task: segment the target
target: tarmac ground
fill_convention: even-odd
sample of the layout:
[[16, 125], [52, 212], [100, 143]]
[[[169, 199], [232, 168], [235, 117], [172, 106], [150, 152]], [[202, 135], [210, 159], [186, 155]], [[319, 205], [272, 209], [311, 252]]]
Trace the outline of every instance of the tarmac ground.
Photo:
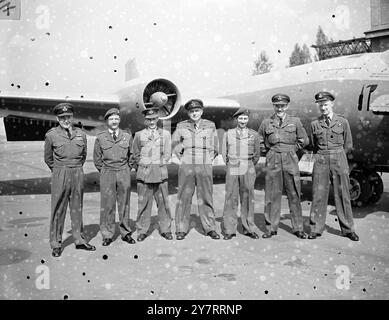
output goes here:
[[[84, 226], [87, 238], [98, 249], [92, 253], [75, 249], [71, 234], [70, 219], [67, 215], [63, 238], [64, 250], [60, 258], [52, 258], [48, 240], [50, 213], [50, 172], [43, 161], [43, 142], [1, 142], [0, 148], [0, 299], [196, 299], [211, 299], [215, 300], [236, 299], [389, 299], [389, 174], [383, 174], [384, 194], [377, 204], [362, 208], [354, 208], [355, 228], [361, 240], [357, 243], [341, 236], [333, 201], [329, 201], [326, 229], [322, 237], [312, 240], [300, 240], [292, 234], [287, 198], [283, 196], [280, 228], [276, 237], [254, 240], [243, 235], [240, 226], [236, 237], [231, 240], [213, 240], [203, 234], [198, 216], [195, 195], [192, 204], [191, 229], [184, 241], [166, 240], [160, 236], [157, 229], [156, 208], [154, 203], [151, 234], [144, 242], [130, 245], [120, 240], [120, 236], [108, 247], [101, 247], [102, 238], [99, 229], [99, 211], [100, 201], [98, 173], [93, 165], [92, 154], [94, 138], [88, 137], [88, 156], [85, 165]], [[214, 203], [219, 234], [224, 201], [224, 166], [215, 166], [214, 171]], [[259, 168], [255, 193], [255, 221], [260, 237], [265, 230], [264, 215], [264, 176]], [[311, 178], [302, 178], [302, 202], [305, 231], [309, 232], [309, 213], [311, 201]], [[171, 164], [169, 168], [169, 197], [171, 210], [174, 218], [177, 188], [177, 164]], [[137, 207], [137, 196], [134, 178], [131, 199], [131, 222], [134, 229]]]

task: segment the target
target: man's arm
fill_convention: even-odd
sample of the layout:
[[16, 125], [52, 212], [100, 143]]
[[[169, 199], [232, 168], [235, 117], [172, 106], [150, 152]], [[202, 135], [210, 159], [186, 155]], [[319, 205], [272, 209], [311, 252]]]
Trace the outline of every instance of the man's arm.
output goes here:
[[318, 149], [317, 150], [317, 145], [314, 133], [314, 125], [312, 121], [310, 128], [310, 141], [308, 149], [314, 153], [317, 153]]
[[268, 152], [265, 142], [265, 136], [266, 138], [265, 131], [265, 125], [263, 120], [259, 128], [258, 133], [259, 142], [260, 150], [260, 156], [266, 156], [267, 150]]
[[45, 137], [44, 148], [44, 160], [47, 165], [51, 171], [52, 171], [54, 164], [54, 159], [53, 155], [52, 142], [51, 138], [47, 133]]
[[171, 146], [171, 138], [170, 133], [166, 132], [164, 132], [163, 139], [163, 155], [161, 159], [161, 165], [167, 165], [171, 157], [171, 151], [172, 153]]
[[351, 131], [349, 123], [347, 119], [344, 119], [344, 149], [346, 153], [347, 153], [351, 152], [353, 148], [353, 144]]
[[138, 132], [136, 132], [132, 144], [130, 152], [131, 152], [131, 164], [133, 169], [137, 170], [140, 158], [140, 140]]
[[131, 152], [132, 150], [133, 139], [132, 134], [131, 132], [127, 132], [129, 133], [129, 140], [128, 157], [128, 165], [131, 170], [134, 166], [134, 160]]
[[297, 150], [301, 150], [305, 148], [309, 143], [309, 139], [307, 135], [306, 131], [301, 122], [300, 119], [297, 119], [296, 127], [297, 133], [297, 139], [296, 143], [297, 147]]
[[83, 166], [86, 160], [87, 154], [87, 140], [85, 132], [83, 135], [84, 145], [82, 156], [82, 161], [81, 159], [82, 164]]
[[100, 172], [103, 164], [102, 157], [102, 152], [99, 139], [97, 138], [96, 137], [94, 145], [94, 149], [93, 156], [94, 164], [98, 171]]
[[255, 166], [259, 160], [260, 156], [261, 156], [260, 145], [260, 141], [259, 134], [257, 133], [255, 134], [254, 147], [254, 153], [252, 161]]
[[222, 146], [222, 156], [225, 164], [227, 165], [228, 161], [228, 131], [229, 130], [225, 131], [223, 135]]
[[211, 159], [213, 160], [218, 156], [219, 152], [219, 141], [218, 136], [215, 125], [213, 124], [212, 136], [211, 143], [212, 143], [211, 150]]

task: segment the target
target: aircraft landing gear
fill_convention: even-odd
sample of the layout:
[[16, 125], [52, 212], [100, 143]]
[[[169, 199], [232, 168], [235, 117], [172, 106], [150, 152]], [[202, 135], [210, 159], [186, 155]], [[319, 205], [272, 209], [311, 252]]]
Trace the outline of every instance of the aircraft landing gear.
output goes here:
[[384, 190], [384, 187], [383, 182], [380, 176], [377, 172], [371, 172], [368, 177], [369, 178], [369, 182], [372, 188], [372, 194], [369, 200], [370, 203], [377, 203], [380, 199]]
[[369, 170], [353, 170], [350, 174], [350, 197], [352, 206], [361, 207], [365, 206], [370, 203], [375, 203], [379, 201], [383, 192], [383, 183], [381, 178], [377, 172]]

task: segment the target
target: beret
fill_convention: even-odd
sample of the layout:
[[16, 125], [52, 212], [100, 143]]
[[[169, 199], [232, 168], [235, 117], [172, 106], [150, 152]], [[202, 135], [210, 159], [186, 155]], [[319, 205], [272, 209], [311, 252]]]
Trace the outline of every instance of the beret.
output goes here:
[[159, 108], [157, 107], [151, 107], [153, 108], [148, 108], [142, 111], [142, 112], [146, 119], [148, 119], [157, 118], [159, 115]]
[[277, 93], [279, 94], [275, 94], [272, 98], [272, 103], [275, 104], [287, 104], [291, 101], [288, 95], [284, 94]]
[[249, 111], [246, 107], [242, 107], [238, 109], [233, 115], [233, 117], [238, 117], [240, 115], [247, 115], [247, 117], [250, 113]]
[[184, 107], [186, 110], [190, 110], [196, 108], [204, 108], [204, 106], [202, 100], [198, 99], [192, 99], [185, 103]]
[[54, 114], [57, 116], [73, 115], [74, 110], [74, 106], [72, 104], [68, 103], [61, 103], [57, 105], [56, 105], [53, 110]]
[[334, 95], [329, 92], [321, 91], [316, 94], [315, 97], [316, 102], [328, 100], [332, 101], [336, 99], [335, 98]]
[[114, 115], [120, 115], [120, 113], [119, 109], [115, 108], [113, 108], [109, 109], [105, 114], [104, 117], [105, 121], [109, 116], [116, 114]]

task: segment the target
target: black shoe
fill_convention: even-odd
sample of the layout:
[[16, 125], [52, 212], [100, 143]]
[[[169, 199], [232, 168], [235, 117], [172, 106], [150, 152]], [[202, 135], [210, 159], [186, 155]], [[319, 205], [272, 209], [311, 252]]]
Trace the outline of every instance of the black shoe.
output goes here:
[[84, 244], [76, 245], [76, 249], [79, 249], [89, 251], [95, 251], [96, 249], [96, 247], [91, 245], [87, 243]]
[[216, 233], [217, 232], [213, 230], [207, 233], [208, 237], [209, 236], [213, 239], [218, 240], [216, 239], [220, 239], [220, 236]]
[[161, 233], [161, 236], [168, 240], [172, 240], [173, 238], [172, 234], [171, 232], [167, 232], [165, 233]]
[[319, 233], [312, 232], [308, 235], [308, 239], [316, 239], [316, 238], [321, 236], [321, 234]]
[[138, 235], [137, 240], [139, 242], [140, 242], [144, 241], [147, 237], [147, 235], [143, 233], [142, 233]]
[[52, 252], [52, 256], [55, 257], [60, 257], [62, 252], [61, 249], [62, 248], [53, 248]]
[[223, 239], [225, 240], [229, 240], [236, 236], [236, 234], [225, 234]]
[[350, 232], [352, 233], [348, 233], [345, 235], [343, 235], [353, 241], [359, 241], [359, 237], [358, 236], [355, 232]]
[[114, 241], [112, 239], [108, 238], [104, 239], [103, 238], [102, 246], [108, 246]]
[[130, 236], [132, 235], [128, 234], [126, 235], [121, 239], [124, 241], [130, 244], [134, 244], [137, 242]]
[[259, 239], [259, 236], [254, 232], [250, 232], [243, 234], [253, 239]]
[[176, 239], [179, 240], [183, 240], [185, 238], [186, 234], [183, 232], [178, 232], [176, 235]]
[[298, 238], [303, 239], [307, 239], [307, 234], [305, 232], [301, 231], [296, 231], [295, 233], [294, 231], [294, 236], [295, 234]]
[[267, 232], [262, 235], [262, 238], [270, 238], [275, 235], [277, 235], [277, 231], [269, 231]]

